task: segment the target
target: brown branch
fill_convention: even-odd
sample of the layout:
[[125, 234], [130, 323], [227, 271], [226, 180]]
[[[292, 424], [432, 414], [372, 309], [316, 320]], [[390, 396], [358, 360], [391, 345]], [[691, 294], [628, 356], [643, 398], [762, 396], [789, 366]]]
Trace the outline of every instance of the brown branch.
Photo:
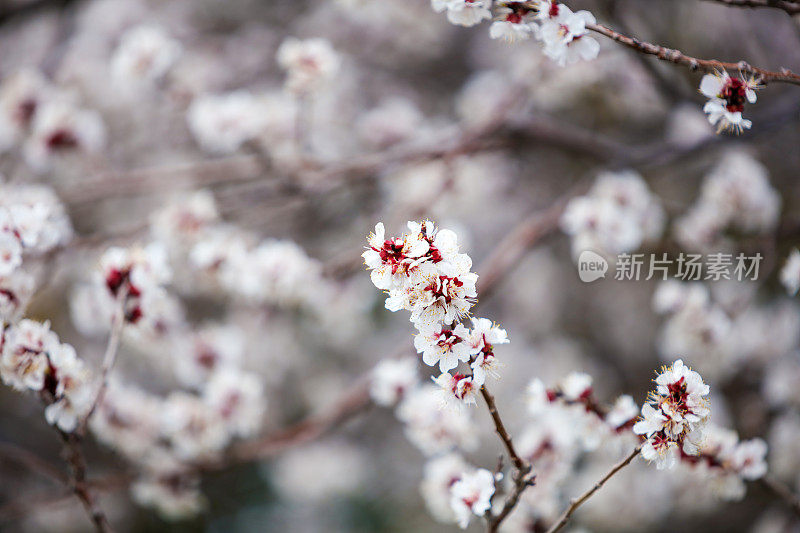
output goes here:
[[785, 68], [777, 72], [751, 66], [745, 61], [734, 63], [711, 60], [699, 59], [686, 55], [681, 51], [642, 41], [619, 33], [601, 24], [587, 24], [587, 28], [641, 53], [654, 56], [658, 59], [686, 67], [693, 71], [712, 72], [724, 70], [738, 71], [757, 77], [761, 83], [779, 82], [800, 85], [800, 76]]
[[731, 7], [750, 8], [754, 9], [759, 8], [774, 8], [785, 11], [787, 14], [792, 15], [800, 14], [800, 4], [784, 0], [704, 0], [707, 1], [725, 5]]
[[515, 448], [511, 437], [504, 425], [496, 405], [494, 397], [485, 386], [481, 386], [480, 391], [486, 403], [497, 433], [503, 444], [515, 469], [513, 476], [515, 485], [512, 494], [507, 498], [501, 511], [496, 515], [487, 515], [487, 532], [492, 533], [497, 531], [501, 523], [511, 512], [518, 502], [523, 491], [529, 486], [533, 484], [533, 476], [531, 476], [532, 464], [520, 457]]
[[640, 452], [641, 445], [639, 445], [624, 459], [618, 463], [606, 474], [588, 490], [579, 497], [571, 500], [569, 507], [564, 512], [559, 519], [546, 533], [555, 533], [564, 527], [569, 520], [573, 513], [595, 493], [612, 477], [631, 462]]
[[766, 475], [758, 480], [759, 484], [771, 493], [784, 501], [792, 510], [796, 515], [800, 516], [800, 497], [796, 494], [787, 486], [783, 482], [768, 475]]
[[107, 518], [94, 497], [86, 478], [86, 463], [80, 445], [80, 440], [76, 435], [57, 430], [64, 444], [65, 458], [71, 469], [70, 487], [83, 505], [97, 531], [103, 533], [109, 533], [113, 531]]

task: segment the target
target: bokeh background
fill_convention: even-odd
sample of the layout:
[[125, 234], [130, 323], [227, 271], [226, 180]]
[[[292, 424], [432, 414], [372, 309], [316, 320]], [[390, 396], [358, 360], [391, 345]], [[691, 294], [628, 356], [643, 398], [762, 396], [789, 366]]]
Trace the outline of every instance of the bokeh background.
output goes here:
[[[800, 88], [776, 84], [759, 91], [759, 102], [746, 109], [754, 127], [742, 135], [716, 135], [703, 114], [698, 74], [644, 57], [602, 38], [599, 59], [562, 68], [548, 61], [534, 40], [511, 45], [489, 39], [487, 24], [468, 29], [451, 25], [424, 0], [158, 0], [0, 1], [0, 78], [27, 67], [39, 69], [53, 84], [74, 91], [82, 106], [98, 111], [106, 127], [106, 144], [98, 154], [66, 156], [44, 172], [35, 172], [16, 148], [1, 155], [0, 168], [7, 181], [47, 183], [65, 203], [77, 235], [71, 244], [41, 260], [43, 282], [27, 314], [45, 320], [85, 358], [98, 366], [106, 341], [81, 334], [72, 322], [71, 297], [109, 245], [148, 241], [152, 214], [200, 188], [212, 192], [222, 219], [258, 237], [295, 240], [319, 265], [335, 296], [321, 299], [315, 312], [249, 303], [188, 288], [178, 268], [174, 283], [190, 325], [220, 320], [243, 330], [246, 364], [263, 378], [268, 396], [267, 434], [323, 410], [354, 388], [380, 359], [412, 351], [412, 327], [403, 313], [388, 313], [360, 263], [365, 236], [382, 220], [389, 234], [401, 233], [406, 221], [426, 217], [456, 231], [481, 275], [500, 261], [499, 275], [475, 311], [502, 324], [512, 341], [497, 352], [506, 365], [493, 391], [513, 435], [526, 429], [525, 387], [534, 376], [550, 385], [576, 369], [592, 374], [597, 397], [606, 403], [627, 392], [641, 405], [657, 367], [681, 355], [712, 384], [714, 422], [737, 430], [742, 438], [762, 437], [770, 444], [771, 472], [795, 489], [800, 488], [799, 309], [778, 281], [778, 272], [800, 236]], [[171, 522], [133, 503], [124, 485], [100, 488], [101, 502], [120, 531], [340, 531], [413, 532], [457, 530], [430, 517], [419, 490], [426, 458], [406, 439], [391, 410], [372, 406], [317, 439], [262, 462], [252, 462], [202, 476], [208, 510], [195, 518]], [[666, 330], [670, 318], [652, 310], [656, 280], [579, 282], [567, 236], [557, 226], [560, 208], [568, 197], [584, 194], [601, 171], [638, 171], [666, 211], [663, 235], [641, 246], [642, 253], [677, 253], [694, 249], [675, 226], [696, 201], [706, 177], [728, 160], [727, 173], [759, 173], [780, 195], [780, 216], [773, 227], [753, 232], [727, 231], [710, 248], [764, 254], [758, 281], [708, 283], [713, 308], [724, 313], [727, 325], [696, 323], [694, 332]], [[800, 67], [800, 23], [779, 10], [738, 10], [711, 2], [688, 0], [573, 0], [569, 6], [591, 10], [601, 23], [700, 57], [752, 63], [769, 69]], [[784, 505], [755, 484], [741, 502], [720, 502], [703, 483], [684, 472], [660, 472], [640, 462], [611, 483], [577, 517], [575, 531], [790, 532], [800, 527]], [[285, 148], [296, 132], [257, 139], [224, 156], [203, 151], [187, 126], [187, 111], [195, 98], [238, 90], [280, 94], [286, 75], [274, 58], [281, 42], [291, 37], [325, 37], [341, 56], [341, 68], [324, 89], [298, 103], [305, 110], [305, 145], [300, 153]], [[0, 527], [8, 531], [87, 531], [91, 528], [79, 503], [65, 489], [0, 453]], [[168, 75], [146, 90], [132, 92], [114, 82], [109, 65], [123, 34], [139, 24], [155, 24], [180, 43], [183, 51]], [[0, 438], [61, 467], [59, 444], [34, 397], [0, 389]], [[126, 339], [114, 374], [157, 395], [179, 388], [169, 369], [174, 350]], [[481, 446], [467, 455], [474, 464], [492, 468], [502, 450], [483, 406], [473, 409]], [[130, 467], [114, 453], [89, 439], [87, 453], [93, 477], [123, 475]], [[612, 460], [603, 456], [580, 463], [565, 483], [565, 496], [589, 484]], [[671, 353], [676, 334], [689, 353]]]

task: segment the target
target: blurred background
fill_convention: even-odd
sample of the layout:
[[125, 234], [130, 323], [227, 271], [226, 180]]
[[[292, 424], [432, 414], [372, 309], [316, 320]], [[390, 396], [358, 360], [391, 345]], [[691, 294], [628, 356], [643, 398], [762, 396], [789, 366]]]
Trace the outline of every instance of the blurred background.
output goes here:
[[[470, 28], [453, 26], [425, 0], [64, 0], [0, 1], [0, 102], [15, 102], [15, 75], [30, 70], [94, 119], [72, 117], [80, 149], [64, 151], [50, 136], [43, 145], [9, 135], [0, 162], [6, 184], [46, 184], [63, 203], [75, 232], [71, 242], [30, 262], [40, 282], [25, 316], [50, 321], [54, 330], [97, 369], [108, 330], [80, 289], [92, 282], [100, 255], [111, 245], [166, 243], [173, 273], [168, 289], [182, 309], [165, 311], [163, 322], [126, 330], [114, 378], [160, 397], [188, 388], [174, 369], [183, 349], [212, 325], [231, 328], [245, 367], [263, 382], [267, 410], [261, 433], [268, 435], [328, 409], [358, 387], [381, 359], [415, 352], [408, 315], [388, 312], [360, 262], [366, 235], [382, 220], [390, 236], [404, 232], [406, 220], [428, 218], [455, 232], [478, 273], [479, 315], [505, 327], [512, 342], [495, 350], [505, 365], [493, 391], [512, 436], [531, 430], [524, 391], [534, 377], [551, 387], [573, 370], [591, 374], [597, 399], [608, 404], [627, 393], [641, 406], [657, 368], [681, 356], [712, 385], [713, 423], [768, 442], [770, 472], [797, 491], [800, 487], [800, 309], [781, 283], [779, 272], [800, 238], [800, 88], [778, 83], [765, 87], [745, 113], [754, 126], [741, 135], [716, 135], [702, 111], [700, 74], [644, 57], [601, 37], [599, 58], [562, 68], [548, 60], [535, 40], [509, 44], [489, 38], [488, 23]], [[389, 408], [367, 405], [318, 437], [266, 458], [204, 473], [200, 478], [205, 507], [198, 515], [170, 519], [135, 502], [127, 488], [137, 468], [117, 451], [89, 436], [86, 447], [91, 479], [100, 479], [100, 501], [118, 531], [337, 531], [414, 532], [458, 530], [432, 516], [420, 491], [426, 461]], [[797, 532], [800, 520], [756, 483], [740, 501], [724, 501], [690, 468], [661, 472], [639, 460], [576, 514], [572, 531]], [[573, 0], [569, 7], [590, 10], [604, 25], [700, 57], [800, 69], [800, 22], [778, 9], [747, 10], [696, 0]], [[70, 491], [18, 458], [20, 448], [63, 471], [59, 443], [35, 397], [0, 389], [0, 528], [9, 531], [90, 531], [91, 525]], [[214, 223], [252, 243], [276, 238], [297, 243], [313, 265], [294, 284], [308, 285], [300, 301], [253, 299], [192, 269], [186, 228], [169, 217], [210, 203]], [[573, 257], [587, 242], [612, 258], [621, 252], [763, 254], [757, 281], [701, 282], [706, 291], [700, 312], [691, 316], [654, 303], [658, 280], [614, 281], [612, 267], [605, 279], [582, 284]], [[606, 245], [623, 227], [575, 244], [582, 233], [561, 218], [570, 198], [589, 196], [599, 174], [637, 172], [662, 216], [647, 237], [616, 249]], [[277, 50], [290, 37], [327, 39], [331, 48], [325, 84], [298, 90]], [[555, 511], [612, 465], [616, 450], [576, 458], [554, 494], [529, 493], [529, 505], [544, 522], [556, 515], [536, 503], [555, 498]], [[463, 450], [470, 463], [493, 469], [502, 450], [483, 405], [470, 410], [477, 444]], [[141, 27], [158, 28], [153, 45], [165, 67], [135, 63], [138, 45], [130, 32]], [[527, 521], [522, 510], [506, 531], [540, 531], [543, 522]], [[726, 214], [708, 221], [703, 205], [725, 203]], [[169, 328], [180, 329], [184, 344], [163, 340]], [[223, 103], [213, 97], [239, 94]]]

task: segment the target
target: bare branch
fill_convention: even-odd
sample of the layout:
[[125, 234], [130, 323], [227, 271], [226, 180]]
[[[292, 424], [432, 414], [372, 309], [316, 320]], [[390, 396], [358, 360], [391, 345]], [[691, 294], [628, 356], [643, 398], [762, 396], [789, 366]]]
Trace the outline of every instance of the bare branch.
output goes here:
[[513, 476], [515, 484], [513, 492], [506, 500], [500, 513], [493, 516], [487, 516], [487, 531], [491, 533], [496, 532], [500, 524], [511, 512], [518, 502], [523, 491], [529, 486], [533, 484], [533, 476], [531, 476], [532, 464], [520, 457], [515, 448], [512, 439], [501, 418], [493, 396], [486, 387], [482, 386], [480, 391], [486, 403], [497, 433], [504, 445], [515, 470]]
[[693, 71], [710, 72], [725, 70], [737, 71], [757, 77], [762, 83], [779, 82], [800, 85], [800, 76], [787, 69], [782, 69], [778, 72], [771, 71], [758, 67], [754, 67], [743, 61], [736, 63], [724, 62], [716, 60], [699, 59], [689, 56], [678, 50], [669, 48], [639, 40], [622, 34], [601, 24], [587, 24], [587, 28], [641, 53], [654, 56], [658, 59], [686, 67]]
[[86, 415], [81, 421], [79, 425], [80, 433], [83, 434], [89, 420], [99, 405], [103, 400], [107, 389], [111, 371], [115, 362], [125, 321], [124, 304], [127, 297], [127, 291], [123, 289], [118, 292], [108, 341], [104, 355], [101, 370], [100, 385], [90, 408]]
[[576, 499], [572, 499], [569, 506], [560, 517], [558, 521], [546, 532], [548, 533], [555, 533], [564, 527], [569, 520], [573, 513], [595, 493], [612, 477], [631, 462], [640, 453], [641, 445], [639, 445], [624, 459], [618, 463], [606, 474], [588, 490]]
[[785, 11], [787, 14], [792, 15], [800, 14], [800, 4], [794, 2], [783, 0], [704, 0], [706, 1], [726, 5], [731, 7], [750, 8], [774, 8]]
[[113, 531], [105, 514], [98, 504], [87, 483], [86, 474], [86, 463], [80, 445], [80, 440], [76, 435], [57, 430], [64, 444], [66, 460], [70, 467], [71, 471], [70, 487], [83, 505], [97, 531], [103, 533], [109, 533]]

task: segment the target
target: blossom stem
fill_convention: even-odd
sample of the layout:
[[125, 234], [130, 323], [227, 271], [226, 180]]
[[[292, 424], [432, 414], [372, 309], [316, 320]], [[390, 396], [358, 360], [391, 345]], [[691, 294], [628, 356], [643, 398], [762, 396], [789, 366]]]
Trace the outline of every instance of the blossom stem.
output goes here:
[[533, 476], [531, 476], [532, 465], [519, 456], [514, 446], [512, 439], [501, 418], [493, 396], [486, 387], [482, 386], [480, 391], [486, 403], [495, 426], [495, 430], [504, 445], [515, 470], [513, 477], [515, 484], [513, 491], [506, 500], [502, 509], [497, 515], [487, 517], [487, 532], [492, 533], [497, 531], [500, 524], [511, 512], [518, 502], [524, 490], [533, 483]]
[[577, 498], [571, 500], [569, 507], [563, 513], [558, 520], [546, 533], [555, 533], [560, 530], [566, 525], [573, 513], [595, 493], [612, 477], [627, 465], [631, 463], [634, 458], [640, 453], [641, 445], [638, 445], [627, 457], [618, 463], [607, 473], [588, 490]]
[[81, 434], [85, 431], [86, 425], [98, 406], [103, 401], [108, 385], [110, 374], [115, 362], [125, 321], [124, 314], [124, 303], [127, 296], [127, 291], [123, 289], [119, 293], [116, 298], [114, 314], [113, 314], [110, 334], [104, 355], [101, 370], [101, 379], [99, 388], [89, 410], [79, 425], [79, 429]]
[[64, 444], [66, 458], [71, 470], [70, 487], [83, 505], [96, 530], [101, 533], [109, 533], [113, 531], [105, 514], [98, 504], [89, 488], [86, 477], [86, 462], [80, 447], [80, 440], [76, 435], [57, 430]]
[[723, 62], [716, 60], [699, 59], [689, 56], [678, 50], [664, 47], [624, 35], [601, 24], [586, 24], [587, 29], [591, 30], [646, 55], [651, 55], [661, 60], [687, 67], [693, 71], [713, 72], [724, 70], [737, 71], [755, 76], [761, 83], [778, 82], [800, 85], [800, 75], [784, 68], [777, 72], [751, 66], [745, 60], [737, 63]]

